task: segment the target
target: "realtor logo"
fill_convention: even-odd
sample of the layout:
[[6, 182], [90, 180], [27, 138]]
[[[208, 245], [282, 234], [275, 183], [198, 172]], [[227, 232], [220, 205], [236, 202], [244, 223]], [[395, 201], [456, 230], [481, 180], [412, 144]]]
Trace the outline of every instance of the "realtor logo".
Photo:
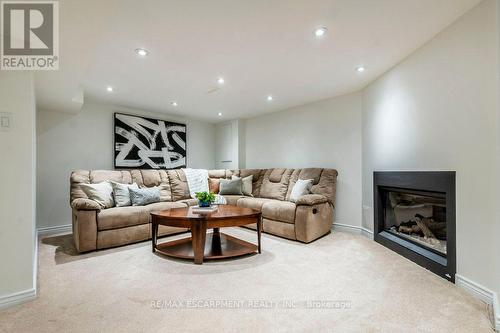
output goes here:
[[1, 50], [0, 69], [5, 70], [57, 70], [59, 66], [58, 43], [58, 1], [1, 1]]

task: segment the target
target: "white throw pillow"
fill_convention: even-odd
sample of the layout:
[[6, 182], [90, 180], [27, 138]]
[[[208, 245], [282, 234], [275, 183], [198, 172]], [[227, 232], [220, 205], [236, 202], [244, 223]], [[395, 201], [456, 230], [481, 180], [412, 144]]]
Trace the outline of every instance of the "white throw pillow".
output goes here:
[[105, 181], [100, 183], [94, 184], [82, 184], [80, 185], [82, 189], [89, 199], [93, 200], [100, 204], [104, 208], [110, 208], [114, 206], [113, 192], [113, 188], [109, 181]]
[[[253, 196], [252, 193], [253, 188], [252, 190], [253, 183], [252, 185], [253, 179], [253, 175], [252, 175], [242, 178], [242, 187], [241, 189], [243, 194], [247, 196]], [[236, 179], [240, 179], [241, 178], [234, 175], [232, 176], [232, 180]]]
[[124, 184], [111, 181], [111, 186], [112, 184], [113, 190], [114, 200], [117, 207], [131, 206], [132, 204], [130, 196], [129, 188], [135, 189], [139, 189], [138, 185], [136, 183], [130, 184]]
[[309, 194], [311, 189], [313, 185], [314, 180], [312, 179], [303, 180], [299, 179], [294, 185], [290, 196], [290, 201], [295, 202], [300, 197], [304, 195]]

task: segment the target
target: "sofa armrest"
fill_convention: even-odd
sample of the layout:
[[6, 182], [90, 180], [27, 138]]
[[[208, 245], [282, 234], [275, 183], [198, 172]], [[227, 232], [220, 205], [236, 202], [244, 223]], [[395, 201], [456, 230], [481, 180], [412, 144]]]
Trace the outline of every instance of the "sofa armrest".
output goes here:
[[295, 231], [296, 239], [301, 242], [308, 243], [330, 232], [333, 221], [333, 206], [327, 201], [319, 204], [309, 205], [300, 205], [296, 207], [295, 226]]
[[326, 196], [317, 194], [308, 194], [306, 195], [300, 196], [295, 202], [297, 206], [303, 205], [310, 206], [324, 203], [328, 202], [328, 198]]
[[101, 205], [95, 201], [90, 199], [84, 198], [77, 198], [71, 203], [71, 207], [77, 210], [101, 210]]
[[72, 210], [73, 219], [72, 217], [73, 233], [74, 242], [76, 247], [79, 252], [85, 252], [95, 250], [97, 247], [97, 220], [98, 210], [78, 210], [74, 208]]

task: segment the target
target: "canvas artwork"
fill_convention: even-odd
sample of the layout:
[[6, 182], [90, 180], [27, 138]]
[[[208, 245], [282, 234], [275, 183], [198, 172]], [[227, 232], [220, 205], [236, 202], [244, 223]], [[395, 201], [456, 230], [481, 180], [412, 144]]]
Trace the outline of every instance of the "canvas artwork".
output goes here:
[[186, 125], [155, 119], [148, 118], [137, 116], [115, 113], [114, 118], [114, 144], [115, 168], [140, 169], [163, 169], [186, 168]]

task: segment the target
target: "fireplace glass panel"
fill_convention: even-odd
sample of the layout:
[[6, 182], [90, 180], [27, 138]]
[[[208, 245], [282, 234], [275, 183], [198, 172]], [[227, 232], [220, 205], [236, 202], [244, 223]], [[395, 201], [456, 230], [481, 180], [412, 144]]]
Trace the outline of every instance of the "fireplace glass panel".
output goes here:
[[385, 207], [384, 212], [384, 229], [388, 232], [431, 250], [441, 255], [446, 256], [447, 248], [446, 207], [445, 193], [415, 194], [401, 190], [390, 190], [388, 189], [383, 191], [384, 203]]

